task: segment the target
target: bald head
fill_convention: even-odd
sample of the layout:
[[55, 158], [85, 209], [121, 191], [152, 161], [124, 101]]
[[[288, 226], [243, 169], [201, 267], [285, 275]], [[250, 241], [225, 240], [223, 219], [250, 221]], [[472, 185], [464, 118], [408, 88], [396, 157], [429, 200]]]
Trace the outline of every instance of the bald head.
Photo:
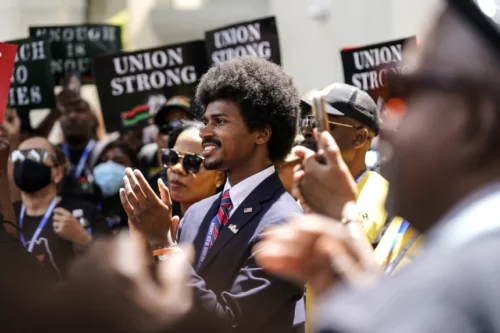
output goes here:
[[53, 156], [56, 156], [56, 152], [53, 145], [45, 138], [43, 137], [34, 137], [29, 139], [28, 139], [21, 143], [20, 147], [19, 145], [19, 150], [34, 149], [45, 149], [50, 152]]

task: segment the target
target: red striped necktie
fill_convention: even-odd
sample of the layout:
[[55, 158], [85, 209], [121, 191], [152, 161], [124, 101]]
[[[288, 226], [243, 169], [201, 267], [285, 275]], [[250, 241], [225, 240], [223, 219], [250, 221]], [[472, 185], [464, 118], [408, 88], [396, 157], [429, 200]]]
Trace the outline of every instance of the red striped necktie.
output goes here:
[[227, 224], [229, 217], [229, 211], [232, 207], [232, 203], [230, 197], [229, 190], [226, 190], [223, 195], [220, 206], [218, 211], [216, 220], [214, 224], [214, 228], [211, 239], [210, 244], [210, 248], [212, 247], [220, 232], [223, 227]]

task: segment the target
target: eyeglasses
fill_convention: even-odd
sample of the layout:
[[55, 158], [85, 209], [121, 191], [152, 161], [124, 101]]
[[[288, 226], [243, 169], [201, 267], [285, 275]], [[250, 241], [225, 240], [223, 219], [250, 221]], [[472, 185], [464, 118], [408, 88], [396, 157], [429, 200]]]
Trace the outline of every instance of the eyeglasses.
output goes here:
[[170, 135], [171, 132], [177, 127], [181, 124], [181, 121], [172, 121], [165, 124], [159, 126], [159, 133], [163, 135]]
[[21, 163], [26, 160], [30, 160], [42, 164], [46, 164], [51, 158], [55, 166], [57, 166], [57, 160], [48, 150], [44, 149], [32, 148], [34, 149], [18, 150], [14, 150], [11, 154], [11, 160], [13, 164]]
[[[304, 128], [308, 127], [315, 128], [316, 126], [316, 120], [314, 116], [306, 116], [301, 118], [301, 127]], [[353, 128], [357, 129], [358, 128], [362, 128], [353, 125], [336, 122], [332, 121], [327, 121], [330, 125], [330, 130], [333, 130], [336, 126], [348, 128]]]
[[185, 171], [191, 174], [195, 174], [199, 172], [202, 164], [205, 158], [198, 154], [190, 153], [181, 154], [175, 150], [169, 149], [162, 149], [162, 163], [164, 167], [169, 168], [173, 166], [178, 163], [182, 158], [182, 166]]

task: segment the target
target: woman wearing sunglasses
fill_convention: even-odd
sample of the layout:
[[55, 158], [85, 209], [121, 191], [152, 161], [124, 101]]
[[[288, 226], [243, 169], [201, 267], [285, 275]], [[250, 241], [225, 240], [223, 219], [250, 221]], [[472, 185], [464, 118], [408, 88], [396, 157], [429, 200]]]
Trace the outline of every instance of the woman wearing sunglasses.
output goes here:
[[225, 180], [225, 173], [222, 171], [210, 170], [206, 170], [203, 165], [204, 159], [201, 155], [203, 150], [200, 135], [200, 131], [204, 126], [202, 122], [196, 121], [182, 121], [178, 127], [173, 130], [169, 138], [168, 149], [163, 149], [162, 154], [162, 164], [167, 170], [168, 183], [172, 200], [174, 203], [173, 210], [173, 214], [182, 217], [189, 207], [195, 203], [213, 195], [222, 190]]

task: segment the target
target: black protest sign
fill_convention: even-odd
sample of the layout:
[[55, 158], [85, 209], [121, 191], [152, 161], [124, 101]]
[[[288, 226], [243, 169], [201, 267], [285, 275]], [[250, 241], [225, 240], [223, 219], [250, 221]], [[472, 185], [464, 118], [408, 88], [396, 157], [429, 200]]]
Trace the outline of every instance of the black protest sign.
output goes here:
[[281, 58], [278, 33], [276, 21], [275, 17], [269, 17], [253, 21], [243, 22], [206, 32], [206, 44], [209, 64], [214, 64], [246, 55], [252, 55], [267, 59], [277, 64], [281, 65]]
[[30, 36], [38, 38], [46, 38], [50, 44], [53, 58], [52, 63], [52, 71], [55, 77], [56, 84], [62, 85], [66, 73], [72, 73], [76, 72], [81, 73], [82, 83], [93, 83], [93, 75], [91, 71], [91, 59], [96, 56], [121, 51], [121, 30], [120, 26], [87, 24], [85, 25], [59, 26], [37, 27], [30, 27]]
[[356, 48], [342, 49], [341, 54], [344, 72], [345, 83], [355, 86], [368, 92], [375, 100], [386, 83], [387, 71], [391, 70], [395, 72], [402, 73], [408, 69], [403, 63], [403, 48], [407, 46], [416, 46], [416, 37], [411, 37], [367, 46]]
[[44, 40], [27, 38], [29, 39], [10, 41], [9, 43], [18, 45], [8, 98], [8, 103], [9, 107], [31, 109], [38, 109], [51, 108], [55, 107], [54, 80], [51, 70], [51, 52], [49, 44]]
[[124, 52], [95, 58], [93, 64], [97, 89], [102, 109], [105, 124], [108, 132], [139, 126], [146, 125], [151, 114], [156, 110], [155, 101], [161, 96], [166, 99], [178, 95], [190, 97], [194, 96], [196, 86], [201, 76], [207, 69], [204, 41], [195, 41], [175, 45], [171, 45], [131, 52]]

